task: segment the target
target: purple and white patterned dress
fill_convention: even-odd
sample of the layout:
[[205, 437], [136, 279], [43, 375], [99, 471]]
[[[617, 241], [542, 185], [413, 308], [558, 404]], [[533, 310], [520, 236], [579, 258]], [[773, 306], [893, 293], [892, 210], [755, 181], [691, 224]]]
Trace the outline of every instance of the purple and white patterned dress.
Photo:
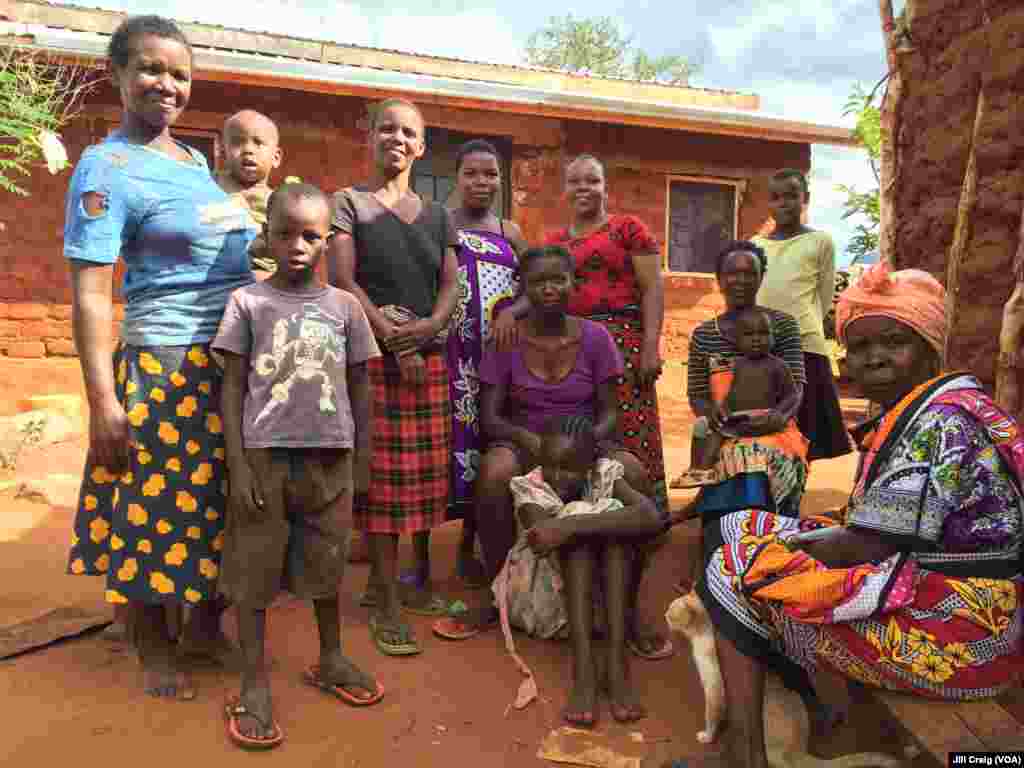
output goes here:
[[453, 425], [452, 490], [449, 506], [450, 519], [463, 518], [473, 501], [473, 486], [480, 462], [481, 436], [479, 420], [479, 366], [485, 341], [489, 337], [494, 319], [500, 311], [515, 300], [519, 292], [518, 259], [510, 241], [500, 234], [487, 231], [466, 229], [459, 232], [458, 269], [459, 300], [449, 328], [447, 354]]

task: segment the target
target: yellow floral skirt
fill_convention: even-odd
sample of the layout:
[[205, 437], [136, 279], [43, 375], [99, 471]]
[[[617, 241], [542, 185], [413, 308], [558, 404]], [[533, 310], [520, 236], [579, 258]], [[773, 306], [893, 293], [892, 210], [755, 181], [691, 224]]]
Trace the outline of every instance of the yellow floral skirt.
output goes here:
[[207, 345], [144, 347], [120, 345], [113, 357], [117, 396], [129, 416], [132, 444], [129, 469], [118, 477], [88, 457], [84, 473], [67, 572], [77, 575], [106, 575], [106, 600], [112, 603], [135, 601], [149, 604], [171, 602], [193, 604], [215, 597], [223, 537], [226, 484], [224, 439], [220, 411], [220, 388], [222, 374]]

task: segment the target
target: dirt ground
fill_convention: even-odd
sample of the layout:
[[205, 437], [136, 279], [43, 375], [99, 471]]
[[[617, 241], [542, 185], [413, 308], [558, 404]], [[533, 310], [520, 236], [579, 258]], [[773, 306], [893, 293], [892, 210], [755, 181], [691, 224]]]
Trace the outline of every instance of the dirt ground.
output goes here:
[[[355, 604], [368, 576], [366, 565], [355, 565], [347, 572], [341, 600], [345, 651], [381, 679], [387, 693], [380, 705], [363, 710], [352, 709], [301, 683], [301, 670], [315, 659], [317, 643], [311, 608], [291, 599], [270, 612], [269, 651], [278, 716], [287, 738], [283, 747], [268, 755], [242, 753], [227, 741], [222, 716], [223, 701], [238, 689], [235, 675], [227, 668], [198, 670], [196, 701], [165, 703], [143, 696], [135, 655], [94, 633], [0, 662], [0, 711], [8, 737], [0, 741], [0, 765], [100, 765], [113, 760], [141, 760], [152, 766], [179, 766], [215, 760], [223, 768], [260, 761], [345, 768], [413, 765], [428, 768], [459, 764], [486, 767], [546, 765], [535, 756], [539, 743], [551, 729], [559, 727], [569, 665], [568, 645], [517, 638], [522, 653], [534, 668], [544, 702], [506, 714], [520, 679], [497, 632], [453, 645], [431, 635], [428, 620], [410, 617], [425, 652], [416, 658], [386, 658], [372, 648], [364, 611]], [[102, 606], [101, 580], [63, 575], [76, 489], [66, 478], [79, 473], [84, 459], [84, 440], [26, 453], [19, 475], [56, 475], [50, 505], [14, 498], [11, 490], [0, 494], [0, 628], [37, 616], [63, 604]], [[650, 714], [647, 719], [629, 728], [613, 723], [605, 704], [599, 728], [623, 754], [653, 757], [650, 742], [659, 740], [657, 754], [701, 754], [694, 735], [703, 721], [703, 697], [685, 644], [672, 660], [655, 662], [636, 660], [632, 668]], [[660, 552], [643, 588], [641, 607], [660, 627], [676, 575], [695, 550], [693, 523], [674, 528], [670, 543]], [[844, 503], [854, 465], [850, 457], [814, 465], [804, 508], [820, 511]], [[675, 474], [686, 463], [689, 414], [683, 400], [662, 396], [668, 473]], [[434, 579], [449, 598], [467, 597], [451, 575], [458, 527], [449, 523], [435, 536]], [[830, 753], [879, 747], [879, 733], [867, 714], [837, 732]], [[70, 369], [46, 376], [35, 372], [30, 378], [37, 394], [75, 391]], [[4, 375], [0, 401], [28, 391]], [[630, 732], [644, 733], [646, 744], [631, 741]]]

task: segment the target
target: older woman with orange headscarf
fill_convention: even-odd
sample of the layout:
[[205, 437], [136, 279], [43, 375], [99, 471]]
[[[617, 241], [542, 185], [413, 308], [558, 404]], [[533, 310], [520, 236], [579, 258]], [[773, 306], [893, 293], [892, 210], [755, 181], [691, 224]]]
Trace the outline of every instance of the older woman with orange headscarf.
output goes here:
[[705, 530], [707, 567], [696, 589], [712, 620], [728, 698], [728, 765], [766, 766], [762, 708], [765, 665], [776, 665], [781, 657], [809, 672], [822, 668], [863, 684], [935, 698], [964, 700], [992, 697], [1016, 682], [1023, 673], [1021, 545], [1024, 532], [1024, 441], [1014, 420], [999, 409], [970, 374], [941, 372], [947, 326], [944, 288], [927, 273], [916, 270], [893, 271], [884, 263], [875, 266], [841, 296], [837, 310], [837, 331], [847, 348], [849, 372], [865, 396], [882, 405], [883, 414], [854, 431], [863, 456], [841, 525], [828, 518], [791, 519], [756, 511], [733, 512]]

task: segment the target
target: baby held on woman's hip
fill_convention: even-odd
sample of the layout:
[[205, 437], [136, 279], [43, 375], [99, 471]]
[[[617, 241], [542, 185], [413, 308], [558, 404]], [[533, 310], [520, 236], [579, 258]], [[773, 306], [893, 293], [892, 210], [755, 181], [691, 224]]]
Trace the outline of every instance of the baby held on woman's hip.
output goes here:
[[736, 322], [736, 346], [738, 353], [732, 364], [732, 380], [728, 394], [712, 415], [698, 419], [694, 424], [691, 446], [691, 468], [681, 477], [682, 487], [695, 487], [714, 484], [719, 481], [717, 469], [723, 443], [728, 439], [755, 434], [751, 427], [754, 420], [775, 410], [794, 393], [795, 385], [789, 369], [781, 359], [771, 354], [772, 342], [771, 321], [766, 312], [756, 307], [742, 311]]

